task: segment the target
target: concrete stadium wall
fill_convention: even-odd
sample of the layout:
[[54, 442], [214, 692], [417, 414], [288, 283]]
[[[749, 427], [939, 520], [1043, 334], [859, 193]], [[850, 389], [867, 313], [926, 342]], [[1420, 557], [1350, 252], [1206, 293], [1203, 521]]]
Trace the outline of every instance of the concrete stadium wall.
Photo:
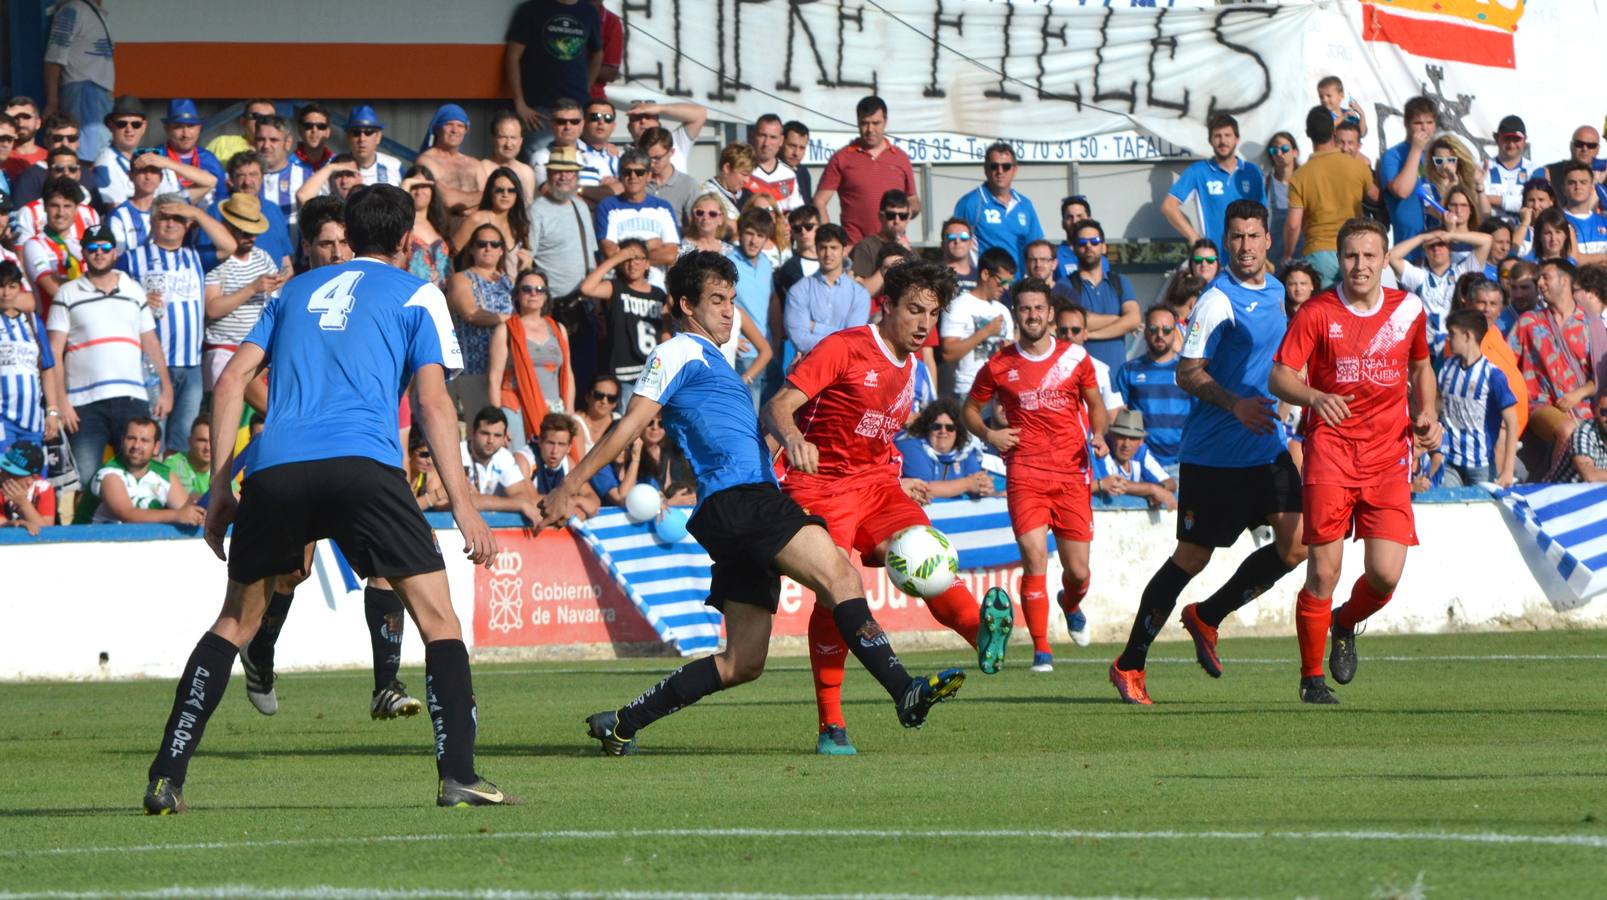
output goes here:
[[[0, 599], [0, 680], [176, 677], [194, 640], [210, 625], [221, 599], [225, 571], [199, 539], [162, 526], [78, 526], [33, 541], [18, 529], [0, 530], [0, 563], [10, 575]], [[1536, 581], [1546, 571], [1524, 556], [1498, 503], [1484, 501], [1421, 504], [1416, 507], [1421, 546], [1412, 550], [1397, 598], [1370, 624], [1374, 634], [1607, 627], [1607, 599], [1599, 598], [1566, 612], [1561, 585]], [[1132, 510], [1100, 510], [1095, 513], [1094, 584], [1085, 606], [1097, 642], [1123, 641], [1144, 583], [1173, 548], [1173, 514]], [[277, 651], [281, 670], [367, 666], [370, 659], [359, 592], [347, 594], [332, 566], [322, 566], [300, 590]], [[639, 637], [642, 632], [614, 620], [635, 614], [632, 606], [609, 605], [602, 585], [578, 583], [570, 590], [548, 588], [530, 604], [529, 624], [607, 618], [609, 633]], [[458, 553], [457, 533], [444, 526], [438, 536], [447, 555], [454, 605], [472, 649], [476, 633], [487, 635], [485, 581]], [[1224, 635], [1292, 635], [1293, 599], [1304, 573], [1299, 570], [1223, 624]], [[542, 643], [538, 638], [527, 647], [478, 647], [476, 657], [561, 658], [668, 652], [661, 645], [620, 642]], [[959, 638], [907, 608], [884, 614], [905, 645], [962, 646]], [[1248, 535], [1218, 557], [1184, 594], [1182, 603], [1203, 599], [1255, 545]], [[807, 594], [791, 584], [784, 592], [782, 617], [801, 621], [778, 623], [777, 632], [798, 634], [809, 609]], [[973, 582], [1015, 586], [1019, 568], [965, 573]], [[884, 583], [869, 585], [873, 607], [907, 602]], [[1361, 546], [1347, 545], [1343, 595], [1361, 566]], [[423, 663], [423, 646], [409, 626], [403, 657], [410, 666]], [[776, 638], [777, 653], [803, 653], [801, 637]], [[1064, 624], [1057, 612], [1052, 618], [1052, 640], [1065, 642]], [[1174, 617], [1161, 639], [1185, 638]]]

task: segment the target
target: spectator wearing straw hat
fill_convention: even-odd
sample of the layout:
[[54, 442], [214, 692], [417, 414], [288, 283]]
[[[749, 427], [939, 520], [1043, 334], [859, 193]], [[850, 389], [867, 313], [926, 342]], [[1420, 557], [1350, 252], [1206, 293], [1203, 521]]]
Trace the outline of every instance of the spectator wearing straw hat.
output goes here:
[[260, 316], [264, 306], [289, 276], [288, 260], [277, 261], [258, 244], [258, 238], [268, 231], [269, 223], [256, 194], [236, 193], [217, 207], [223, 222], [237, 244], [235, 250], [206, 275], [205, 304], [206, 326], [203, 341], [203, 370], [206, 389], [210, 391], [224, 368]]

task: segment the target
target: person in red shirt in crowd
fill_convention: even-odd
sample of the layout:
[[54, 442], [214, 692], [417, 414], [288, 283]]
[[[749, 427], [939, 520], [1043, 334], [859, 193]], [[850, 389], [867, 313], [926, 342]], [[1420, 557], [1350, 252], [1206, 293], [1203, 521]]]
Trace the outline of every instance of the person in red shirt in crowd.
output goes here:
[[[910, 262], [888, 270], [880, 322], [837, 331], [823, 339], [790, 374], [787, 383], [763, 409], [763, 424], [786, 450], [781, 488], [809, 513], [823, 518], [834, 542], [846, 551], [858, 550], [865, 565], [882, 566], [889, 539], [906, 528], [931, 524], [920, 504], [929, 500], [926, 482], [899, 478], [901, 467], [893, 442], [910, 417], [920, 349], [955, 290], [951, 271], [938, 263]], [[945, 592], [925, 601], [936, 620], [977, 646], [979, 665], [988, 674], [999, 671], [1013, 622], [1012, 601], [1003, 589], [991, 589], [981, 607], [969, 589], [958, 581]], [[829, 608], [816, 605], [809, 624], [809, 648], [820, 720], [817, 753], [832, 755], [853, 754], [840, 704], [847, 650]]]
[[881, 199], [888, 190], [901, 190], [908, 195], [911, 219], [919, 215], [922, 207], [911, 163], [907, 155], [886, 138], [887, 106], [879, 96], [869, 96], [860, 100], [855, 110], [860, 137], [836, 152], [829, 161], [811, 200], [826, 223], [830, 221], [828, 207], [831, 198], [838, 195], [842, 224], [847, 231], [850, 243], [856, 243], [865, 235], [876, 233], [880, 228], [879, 211]]
[[57, 510], [54, 487], [40, 476], [44, 468], [45, 458], [42, 448], [31, 441], [17, 441], [0, 458], [0, 527], [14, 526], [26, 529], [31, 536], [38, 536], [41, 528], [54, 524]]
[[[1410, 463], [1417, 451], [1440, 447], [1436, 382], [1430, 362], [1424, 305], [1417, 295], [1379, 285], [1388, 247], [1384, 226], [1370, 219], [1347, 220], [1338, 234], [1341, 282], [1298, 308], [1276, 356], [1268, 388], [1283, 401], [1306, 408], [1303, 477], [1304, 538], [1309, 548], [1306, 583], [1297, 600], [1297, 630], [1302, 664], [1301, 701], [1322, 704], [1338, 703], [1323, 678], [1322, 657], [1327, 633], [1333, 634], [1329, 665], [1337, 683], [1349, 684], [1356, 672], [1355, 627], [1387, 604], [1402, 574], [1408, 546], [1418, 544], [1411, 502]], [[1344, 539], [1352, 535], [1365, 543], [1365, 572], [1354, 583], [1348, 603], [1332, 611], [1332, 597], [1340, 578]]]
[[590, 89], [592, 99], [607, 100], [606, 85], [615, 82], [621, 77], [624, 53], [624, 30], [622, 20], [618, 15], [606, 9], [602, 0], [592, 0], [600, 18], [602, 43], [602, 61]]
[[[1034, 646], [1034, 671], [1052, 671], [1052, 653], [1048, 639], [1047, 534], [1053, 532], [1063, 570], [1060, 604], [1070, 619], [1086, 594], [1090, 580], [1089, 551], [1093, 530], [1087, 445], [1103, 457], [1106, 414], [1092, 362], [1083, 346], [1054, 336], [1055, 316], [1048, 283], [1031, 277], [1017, 285], [1013, 294], [1018, 340], [1000, 350], [979, 370], [963, 410], [964, 424], [1006, 457], [1008, 510], [1022, 559], [1021, 603]], [[984, 423], [981, 409], [996, 396], [1009, 425], [991, 429]]]

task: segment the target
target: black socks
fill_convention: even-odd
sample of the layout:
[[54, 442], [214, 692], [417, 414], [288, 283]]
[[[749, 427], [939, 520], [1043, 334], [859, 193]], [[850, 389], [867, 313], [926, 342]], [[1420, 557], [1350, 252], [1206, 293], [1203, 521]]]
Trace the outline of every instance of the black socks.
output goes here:
[[368, 586], [364, 593], [364, 611], [371, 641], [375, 692], [389, 686], [396, 678], [399, 670], [402, 640], [405, 628], [405, 613], [403, 605], [395, 591]]
[[256, 634], [243, 650], [249, 657], [254, 667], [261, 672], [270, 673], [274, 671], [275, 647], [294, 597], [294, 593], [273, 593], [270, 598], [262, 620]]
[[832, 609], [832, 615], [841, 636], [851, 652], [896, 701], [909, 685], [911, 677], [902, 665], [892, 648], [889, 638], [872, 616], [865, 598], [855, 598], [840, 603]]
[[427, 706], [434, 730], [438, 775], [443, 778], [449, 777], [462, 784], [475, 784], [478, 780], [474, 767], [474, 751], [477, 727], [477, 717], [467, 650], [462, 640], [438, 640], [426, 644], [426, 682]]
[[1270, 588], [1293, 569], [1284, 563], [1274, 544], [1268, 544], [1250, 554], [1226, 583], [1196, 608], [1201, 621], [1214, 628], [1229, 614], [1247, 604]]
[[619, 711], [615, 735], [623, 740], [630, 740], [642, 728], [724, 688], [713, 656], [709, 656], [689, 663], [669, 675]]
[[201, 740], [207, 723], [225, 693], [233, 664], [238, 652], [235, 646], [210, 630], [201, 637], [186, 664], [177, 687], [172, 711], [165, 727], [161, 746], [148, 771], [148, 780], [167, 777], [180, 786], [184, 783], [189, 762]]
[[1117, 668], [1127, 671], [1144, 669], [1149, 647], [1170, 616], [1182, 591], [1194, 577], [1168, 558], [1145, 587], [1126, 647], [1116, 663]]

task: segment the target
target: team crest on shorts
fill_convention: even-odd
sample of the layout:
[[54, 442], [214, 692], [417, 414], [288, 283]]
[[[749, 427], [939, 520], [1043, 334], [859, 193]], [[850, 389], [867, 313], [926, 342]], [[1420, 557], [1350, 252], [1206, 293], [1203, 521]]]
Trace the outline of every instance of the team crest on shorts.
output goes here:
[[1193, 511], [1185, 511], [1183, 521], [1183, 526], [1185, 530], [1192, 530], [1195, 521], [1195, 517]]

